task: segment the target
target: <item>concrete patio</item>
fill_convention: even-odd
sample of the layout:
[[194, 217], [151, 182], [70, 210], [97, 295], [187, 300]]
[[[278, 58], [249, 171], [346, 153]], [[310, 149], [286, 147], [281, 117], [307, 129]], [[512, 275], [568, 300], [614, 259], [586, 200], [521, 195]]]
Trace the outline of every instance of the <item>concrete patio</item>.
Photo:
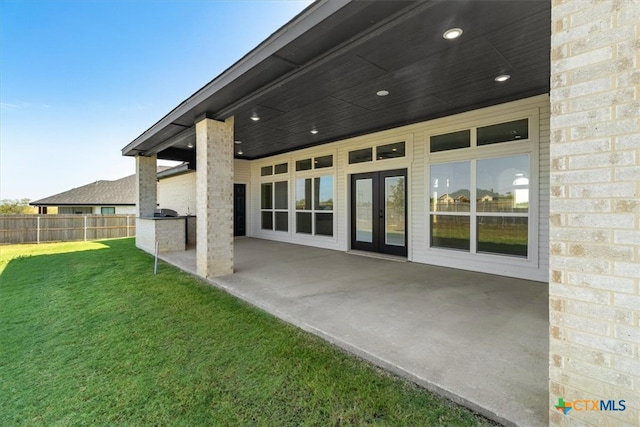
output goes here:
[[[366, 256], [250, 238], [235, 240], [235, 274], [214, 279], [213, 284], [285, 320], [317, 335], [373, 363], [506, 425], [537, 426], [548, 425], [548, 285], [543, 283]], [[161, 259], [195, 274], [195, 250], [162, 254]]]

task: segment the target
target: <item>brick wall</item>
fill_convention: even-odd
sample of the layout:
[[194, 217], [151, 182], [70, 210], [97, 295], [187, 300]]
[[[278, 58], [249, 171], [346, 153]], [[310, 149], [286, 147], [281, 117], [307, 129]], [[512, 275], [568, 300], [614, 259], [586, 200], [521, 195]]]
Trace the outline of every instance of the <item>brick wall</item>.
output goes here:
[[197, 243], [196, 248], [197, 270], [198, 275], [209, 278], [233, 273], [233, 201], [234, 163], [233, 159], [234, 151], [233, 116], [224, 122], [220, 122], [209, 118], [204, 118], [196, 123], [196, 145], [197, 155], [196, 189]]
[[157, 156], [148, 156], [150, 157], [138, 156], [136, 158], [136, 197], [137, 215], [140, 217], [152, 217], [157, 206], [157, 188], [156, 184], [157, 164]]
[[142, 218], [136, 218], [136, 228], [137, 232], [136, 239], [136, 246], [141, 249], [154, 255], [156, 242], [158, 243], [158, 249], [159, 253], [177, 251], [184, 251], [186, 243], [185, 228], [185, 218], [160, 218], [156, 219]]
[[[551, 164], [550, 253], [550, 425], [640, 425], [640, 319], [640, 98], [640, 2], [632, 0], [601, 1], [552, 0], [551, 80]], [[625, 400], [626, 411], [596, 411], [589, 405], [575, 401], [584, 400]], [[579, 404], [565, 415], [555, 408], [559, 398]]]

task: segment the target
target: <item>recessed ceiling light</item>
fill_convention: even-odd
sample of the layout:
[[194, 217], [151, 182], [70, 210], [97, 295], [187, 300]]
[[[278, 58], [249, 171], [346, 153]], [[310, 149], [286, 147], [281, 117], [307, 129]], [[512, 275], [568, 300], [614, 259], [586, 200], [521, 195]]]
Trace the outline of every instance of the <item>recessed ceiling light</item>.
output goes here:
[[498, 82], [503, 82], [509, 80], [511, 76], [506, 74], [504, 74], [497, 76], [494, 80]]
[[194, 147], [193, 143], [188, 143], [187, 147], [189, 148], [193, 148]]
[[389, 91], [385, 90], [381, 90], [377, 92], [376, 95], [382, 97], [389, 95]]
[[256, 114], [254, 114], [249, 118], [253, 121], [259, 121], [260, 119], [260, 117]]
[[318, 131], [317, 129], [312, 129], [310, 132], [310, 133], [315, 135], [316, 133], [317, 135]]
[[235, 140], [234, 143], [237, 144], [241, 144], [242, 142], [238, 140]]
[[451, 28], [443, 33], [443, 38], [450, 40], [456, 39], [462, 35], [463, 31], [461, 28]]
[[241, 150], [237, 151], [238, 156], [239, 155], [242, 155], [244, 153], [242, 152], [244, 151]]

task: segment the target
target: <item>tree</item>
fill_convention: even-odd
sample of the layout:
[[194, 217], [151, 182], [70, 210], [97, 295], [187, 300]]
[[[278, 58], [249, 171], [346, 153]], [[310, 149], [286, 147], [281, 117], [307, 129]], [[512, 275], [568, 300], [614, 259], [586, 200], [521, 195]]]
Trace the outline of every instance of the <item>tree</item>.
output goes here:
[[34, 208], [28, 204], [31, 199], [25, 198], [22, 199], [4, 199], [0, 201], [0, 214], [30, 214], [34, 213]]

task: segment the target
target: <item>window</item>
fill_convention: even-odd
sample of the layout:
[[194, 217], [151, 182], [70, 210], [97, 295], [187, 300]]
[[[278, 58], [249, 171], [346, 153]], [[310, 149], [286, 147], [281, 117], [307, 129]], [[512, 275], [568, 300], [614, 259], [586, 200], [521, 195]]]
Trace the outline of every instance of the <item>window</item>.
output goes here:
[[283, 164], [278, 164], [274, 166], [274, 174], [283, 174], [288, 172], [288, 163], [281, 163]]
[[93, 212], [93, 208], [91, 207], [73, 206], [68, 207], [62, 206], [58, 207], [58, 213], [61, 214], [92, 214]]
[[381, 145], [375, 147], [375, 158], [374, 156], [373, 147], [354, 150], [349, 152], [348, 163], [350, 164], [354, 164], [397, 158], [405, 157], [406, 153], [406, 143], [403, 141], [394, 143]]
[[314, 160], [314, 169], [317, 169], [331, 167], [333, 166], [333, 156], [331, 155], [325, 155], [327, 156], [316, 157]]
[[504, 142], [522, 140], [528, 139], [528, 119], [522, 119], [505, 123], [477, 128], [477, 145], [480, 146]]
[[296, 161], [296, 171], [300, 171], [311, 170], [312, 168], [312, 161], [309, 157], [309, 159], [300, 160]]
[[108, 215], [115, 214], [115, 207], [101, 207], [101, 214], [104, 215]]
[[430, 173], [431, 185], [430, 196], [431, 246], [438, 247], [470, 251], [470, 202], [471, 198], [470, 161], [432, 165]]
[[305, 159], [296, 161], [296, 171], [303, 171], [315, 169], [328, 168], [333, 166], [333, 155], [326, 155], [313, 158]]
[[310, 178], [300, 178], [296, 180], [296, 232], [304, 234], [329, 236], [333, 236], [333, 206], [334, 193], [333, 176], [322, 176]]
[[373, 148], [366, 148], [364, 149], [355, 150], [349, 152], [349, 156], [348, 163], [350, 164], [354, 164], [372, 161], [373, 159]]
[[381, 160], [401, 157], [405, 157], [405, 141], [396, 143], [378, 146], [376, 148], [376, 159]]
[[462, 131], [454, 132], [430, 137], [430, 152], [434, 153], [437, 152], [470, 147], [471, 141], [471, 130], [464, 130]]
[[273, 174], [273, 166], [266, 166], [261, 168], [261, 176], [269, 176]]
[[[481, 253], [490, 253], [528, 257], [529, 177], [529, 154], [513, 156], [437, 164], [431, 165], [430, 172], [430, 221], [431, 225], [430, 240], [432, 247], [448, 248]], [[471, 237], [475, 235], [475, 241], [471, 242]]]
[[476, 162], [477, 175], [476, 173], [477, 248], [478, 252], [486, 252], [527, 257], [528, 235], [529, 179], [529, 155], [524, 155], [480, 160]]
[[[513, 121], [475, 128], [433, 136], [430, 137], [430, 152], [433, 153], [471, 147], [475, 146], [479, 147], [499, 143], [514, 141], [521, 141], [528, 140], [529, 136], [529, 119], [526, 118]], [[477, 138], [474, 145], [471, 136], [473, 132]]]
[[276, 182], [267, 182], [261, 184], [261, 227], [263, 230], [288, 231], [288, 181], [278, 181]]

